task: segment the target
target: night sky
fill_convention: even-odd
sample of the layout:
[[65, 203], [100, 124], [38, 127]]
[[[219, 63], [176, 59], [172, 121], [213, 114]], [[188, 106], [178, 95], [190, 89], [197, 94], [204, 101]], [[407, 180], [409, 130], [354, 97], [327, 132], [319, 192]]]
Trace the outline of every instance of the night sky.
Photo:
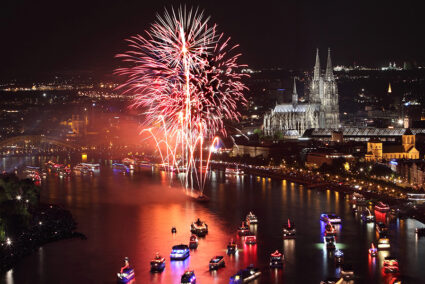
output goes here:
[[240, 49], [244, 55], [241, 61], [255, 68], [279, 66], [285, 68], [310, 68], [314, 63], [315, 47], [321, 48], [323, 65], [327, 46], [333, 49], [333, 63], [349, 65], [355, 62], [362, 65], [377, 66], [388, 64], [389, 60], [402, 64], [404, 60], [425, 62], [425, 46], [423, 10], [419, 8], [419, 1], [397, 1], [396, 5], [388, 1], [310, 1], [263, 1], [216, 0], [212, 1], [123, 1], [27, 1], [13, 0], [1, 4], [0, 17], [1, 44], [0, 75], [4, 78], [14, 76], [30, 76], [42, 72], [79, 71], [90, 70], [108, 75], [119, 64], [113, 55], [125, 50], [124, 39], [144, 31], [155, 18], [155, 13], [162, 13], [164, 8], [185, 3], [189, 6], [198, 6], [212, 16], [212, 21], [218, 24], [220, 30], [241, 45]]

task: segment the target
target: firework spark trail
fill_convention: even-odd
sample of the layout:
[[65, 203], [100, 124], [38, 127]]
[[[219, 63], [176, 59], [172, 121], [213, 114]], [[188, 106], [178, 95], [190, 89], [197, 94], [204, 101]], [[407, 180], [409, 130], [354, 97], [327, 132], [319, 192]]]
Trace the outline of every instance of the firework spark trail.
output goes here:
[[[243, 93], [247, 88], [241, 81], [247, 75], [240, 73], [241, 66], [237, 62], [241, 54], [234, 53], [238, 45], [230, 46], [230, 39], [217, 32], [217, 25], [209, 25], [210, 17], [205, 17], [203, 11], [181, 8], [176, 11], [174, 9], [166, 10], [163, 16], [157, 15], [157, 21], [151, 25], [145, 36], [137, 35], [128, 40], [130, 50], [117, 56], [130, 66], [117, 69], [116, 74], [126, 77], [126, 82], [118, 88], [124, 92], [135, 96], [132, 107], [143, 107], [146, 120], [146, 126], [153, 137], [157, 146], [166, 145], [166, 153], [160, 153], [162, 160], [184, 170], [186, 185], [189, 186], [189, 176], [195, 175], [201, 188], [203, 187], [202, 164], [202, 152], [205, 139], [212, 139], [216, 134], [226, 135], [223, 120], [237, 119], [239, 115], [237, 107], [246, 103]], [[167, 138], [159, 139], [150, 129], [158, 124]], [[198, 174], [195, 152], [198, 146], [200, 165]], [[170, 145], [171, 140], [174, 145]]]

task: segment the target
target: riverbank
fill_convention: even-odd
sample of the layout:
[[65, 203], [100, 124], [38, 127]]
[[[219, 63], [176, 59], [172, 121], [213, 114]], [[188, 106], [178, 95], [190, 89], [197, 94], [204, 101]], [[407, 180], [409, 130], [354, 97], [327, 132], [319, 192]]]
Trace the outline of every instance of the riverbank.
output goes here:
[[76, 238], [86, 239], [86, 236], [75, 231], [76, 227], [76, 223], [69, 211], [57, 206], [49, 204], [41, 204], [32, 212], [33, 219], [28, 229], [23, 231], [16, 240], [8, 238], [0, 247], [0, 273], [4, 273], [15, 266], [22, 258], [30, 254], [41, 246], [53, 242], [65, 239]]

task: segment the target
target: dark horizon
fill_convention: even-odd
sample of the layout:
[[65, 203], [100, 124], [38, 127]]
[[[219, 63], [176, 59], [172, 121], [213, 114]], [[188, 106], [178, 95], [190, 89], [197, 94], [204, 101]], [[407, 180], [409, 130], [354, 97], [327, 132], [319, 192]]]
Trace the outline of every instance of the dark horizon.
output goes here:
[[[387, 65], [389, 61], [401, 64], [406, 61], [422, 64], [425, 60], [425, 40], [421, 35], [424, 21], [421, 17], [419, 6], [407, 3], [385, 4], [370, 2], [343, 3], [336, 1], [308, 4], [295, 1], [275, 2], [263, 6], [250, 4], [240, 1], [219, 1], [200, 3], [196, 1], [186, 1], [186, 6], [197, 6], [211, 16], [211, 22], [218, 24], [219, 30], [240, 45], [239, 49], [243, 54], [241, 61], [253, 68], [280, 67], [287, 69], [306, 69], [314, 67], [315, 48], [320, 48], [322, 65], [325, 65], [327, 47], [332, 48], [333, 65], [351, 65], [355, 63], [361, 65], [375, 67]], [[89, 3], [78, 1], [66, 6], [62, 3], [48, 0], [41, 4], [28, 1], [17, 1], [5, 4], [0, 27], [5, 40], [2, 45], [0, 77], [4, 78], [29, 76], [39, 73], [49, 73], [68, 71], [91, 71], [103, 75], [111, 74], [114, 68], [118, 67], [119, 61], [113, 57], [126, 49], [125, 39], [137, 34], [142, 34], [155, 19], [156, 13], [162, 14], [165, 7], [179, 7], [180, 1], [156, 1], [152, 3], [143, 3], [139, 1], [106, 3], [102, 1], [93, 1]]]

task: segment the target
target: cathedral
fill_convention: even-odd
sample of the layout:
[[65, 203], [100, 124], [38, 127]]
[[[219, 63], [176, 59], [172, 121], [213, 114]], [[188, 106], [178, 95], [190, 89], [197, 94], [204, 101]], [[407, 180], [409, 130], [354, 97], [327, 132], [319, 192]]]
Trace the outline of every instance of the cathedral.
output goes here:
[[303, 135], [305, 130], [311, 128], [331, 128], [335, 129], [340, 128], [338, 96], [338, 91], [336, 82], [334, 77], [330, 53], [330, 48], [328, 52], [327, 64], [325, 74], [322, 74], [320, 65], [319, 52], [317, 48], [313, 77], [310, 83], [309, 94], [307, 103], [299, 103], [298, 98], [298, 94], [296, 88], [296, 82], [295, 77], [292, 98], [292, 103], [278, 104], [269, 112], [265, 114], [263, 125], [264, 134], [270, 136], [280, 133], [286, 136], [298, 137]]

